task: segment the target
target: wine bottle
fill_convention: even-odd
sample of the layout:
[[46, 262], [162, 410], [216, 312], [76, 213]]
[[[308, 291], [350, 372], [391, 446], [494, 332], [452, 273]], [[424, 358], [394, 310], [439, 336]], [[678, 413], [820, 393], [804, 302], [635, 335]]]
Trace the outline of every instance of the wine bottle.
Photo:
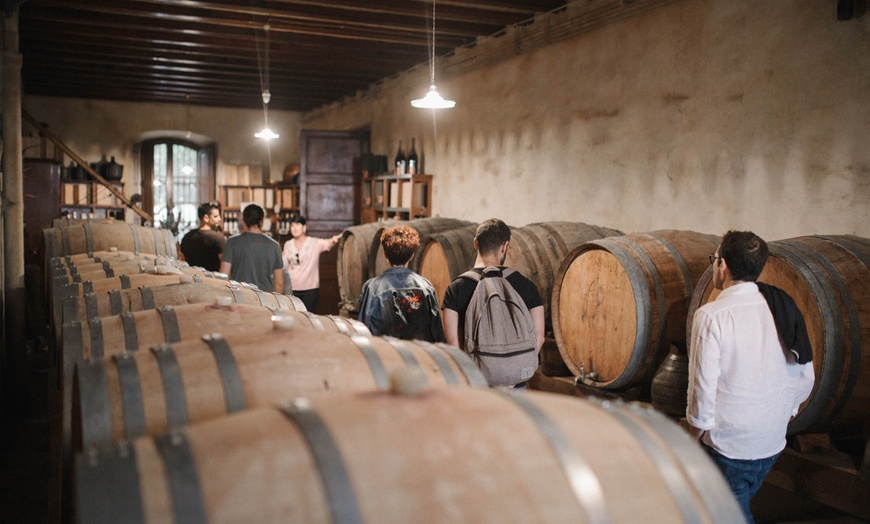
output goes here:
[[405, 175], [406, 171], [407, 160], [402, 147], [402, 142], [403, 141], [399, 140], [398, 150], [395, 159], [395, 175]]
[[418, 173], [418, 156], [415, 147], [415, 140], [413, 137], [410, 149], [407, 160], [408, 174], [413, 175]]

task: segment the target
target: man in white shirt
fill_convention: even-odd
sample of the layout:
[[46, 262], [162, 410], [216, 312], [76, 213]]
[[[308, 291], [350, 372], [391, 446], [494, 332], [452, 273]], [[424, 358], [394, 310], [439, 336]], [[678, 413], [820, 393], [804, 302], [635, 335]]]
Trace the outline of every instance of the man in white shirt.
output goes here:
[[749, 523], [754, 523], [748, 505], [786, 444], [786, 430], [791, 417], [797, 414], [801, 403], [808, 398], [814, 383], [813, 365], [798, 364], [793, 354], [781, 341], [771, 309], [755, 282], [767, 262], [768, 248], [764, 240], [753, 233], [730, 231], [723, 237], [717, 253], [711, 256], [714, 286], [722, 291], [716, 299], [698, 309], [694, 316], [691, 339], [687, 416], [688, 430], [703, 446], [716, 463], [729, 483]]

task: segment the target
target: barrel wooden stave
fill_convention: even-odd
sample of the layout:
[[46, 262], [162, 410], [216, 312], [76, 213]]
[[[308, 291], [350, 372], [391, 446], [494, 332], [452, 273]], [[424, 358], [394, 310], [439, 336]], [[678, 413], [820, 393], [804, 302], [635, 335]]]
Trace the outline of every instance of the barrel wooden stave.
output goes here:
[[123, 251], [131, 251], [135, 253], [150, 253], [177, 258], [177, 248], [174, 236], [169, 230], [152, 228], [117, 222], [115, 223], [87, 223], [77, 224], [67, 227], [49, 228], [43, 230], [46, 249], [46, 255], [48, 259], [58, 256], [107, 251], [113, 248]]
[[339, 289], [342, 306], [350, 311], [358, 311], [360, 295], [363, 283], [373, 276], [373, 268], [370, 264], [372, 247], [375, 235], [397, 221], [390, 220], [383, 222], [374, 222], [351, 227], [343, 231], [337, 247], [337, 273]]
[[[351, 334], [317, 332], [312, 329], [290, 329], [228, 336], [224, 339], [232, 355], [233, 368], [241, 379], [245, 407], [249, 408], [283, 402], [297, 395], [318, 396], [342, 392], [369, 391], [389, 388], [391, 371], [418, 369], [430, 385], [463, 387], [471, 385], [486, 386], [486, 381], [468, 356], [449, 346]], [[124, 395], [130, 395], [121, 385], [116, 360], [125, 358], [134, 360], [141, 393], [142, 405], [148, 433], [159, 433], [168, 430], [167, 395], [161, 380], [161, 370], [154, 351], [139, 351], [78, 364], [73, 387], [73, 445], [78, 450], [82, 446], [99, 445], [129, 437], [124, 410]], [[168, 346], [180, 370], [188, 423], [227, 415], [230, 411], [219, 365], [206, 339], [191, 339]], [[111, 435], [95, 430], [83, 421], [110, 421]], [[108, 394], [108, 403], [100, 405], [90, 401], [94, 394]]]
[[431, 234], [466, 227], [477, 227], [476, 223], [457, 219], [437, 217], [431, 217], [427, 218], [417, 219], [403, 223], [386, 225], [376, 232], [372, 242], [370, 253], [371, 258], [368, 266], [374, 268], [373, 276], [379, 275], [391, 266], [388, 261], [381, 244], [381, 235], [386, 228], [395, 225], [403, 225], [416, 230], [421, 238]]
[[[769, 242], [770, 256], [759, 281], [781, 288], [793, 298], [804, 317], [813, 351], [813, 363], [816, 379], [813, 390], [789, 426], [789, 434], [822, 431], [847, 432], [859, 429], [865, 423], [870, 404], [870, 310], [867, 306], [870, 302], [870, 239], [849, 235], [819, 235], [798, 237]], [[713, 287], [712, 270], [707, 269], [691, 299], [686, 327], [687, 339], [691, 336], [692, 317], [697, 308], [716, 298], [720, 292]]]
[[[257, 409], [188, 427], [174, 437], [179, 451], [191, 459], [184, 464], [163, 459], [161, 438], [138, 437], [124, 455], [120, 448], [78, 458], [78, 504], [80, 521], [97, 514], [139, 517], [129, 508], [140, 508], [153, 521], [170, 520], [183, 492], [172, 490], [167, 474], [181, 474], [202, 498], [187, 498], [185, 519], [215, 522], [313, 522], [328, 521], [395, 522], [513, 522], [521, 519], [536, 522], [736, 522], [742, 519], [739, 507], [712, 462], [679, 428], [654, 412], [620, 404], [605, 404], [559, 395], [531, 392], [516, 398], [484, 389], [465, 390], [440, 388], [415, 397], [376, 393], [313, 398], [284, 408]], [[330, 437], [313, 450], [306, 439], [312, 421]], [[105, 497], [102, 482], [115, 486], [118, 497]], [[330, 500], [339, 504], [340, 514], [331, 510]], [[329, 495], [344, 494], [339, 503]], [[512, 428], [506, 439], [504, 427]]]
[[621, 231], [583, 223], [554, 221], [530, 224], [519, 228], [512, 228], [511, 237], [511, 249], [507, 254], [505, 265], [515, 269], [534, 282], [544, 302], [546, 328], [548, 332], [552, 330], [551, 323], [550, 305], [555, 277], [565, 257], [575, 248], [585, 242], [606, 237], [624, 235]]
[[440, 303], [448, 286], [457, 276], [473, 267], [476, 256], [473, 242], [477, 226], [473, 225], [426, 235], [421, 240], [421, 245], [408, 267], [426, 278], [432, 283]]
[[[708, 256], [718, 245], [718, 237], [689, 231], [663, 230], [608, 238], [584, 243], [569, 254], [561, 266], [554, 285], [552, 307], [554, 335], [564, 361], [575, 376], [583, 376], [587, 385], [608, 389], [620, 389], [647, 384], [665, 356], [670, 343], [685, 343], [685, 326], [689, 300], [696, 285], [709, 265]], [[587, 376], [592, 371], [598, 376]]]

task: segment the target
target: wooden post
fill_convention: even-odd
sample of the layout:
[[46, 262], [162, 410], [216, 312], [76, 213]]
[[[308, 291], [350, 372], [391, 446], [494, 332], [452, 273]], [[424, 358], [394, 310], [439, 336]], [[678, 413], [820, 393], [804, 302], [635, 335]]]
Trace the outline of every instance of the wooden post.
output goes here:
[[22, 109], [21, 113], [23, 118], [37, 129], [41, 135], [54, 143], [56, 147], [60, 149], [74, 161], [89, 173], [92, 177], [103, 185], [115, 196], [146, 221], [153, 224], [153, 217], [142, 209], [134, 205], [128, 197], [119, 191], [109, 182], [91, 168], [89, 164], [82, 159], [68, 147], [59, 139], [49, 132], [46, 127], [41, 124], [26, 111]]

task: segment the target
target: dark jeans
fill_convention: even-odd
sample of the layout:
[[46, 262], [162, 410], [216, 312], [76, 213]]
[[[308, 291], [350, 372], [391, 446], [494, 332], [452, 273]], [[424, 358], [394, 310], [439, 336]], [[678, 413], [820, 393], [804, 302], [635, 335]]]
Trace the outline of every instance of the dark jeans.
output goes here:
[[702, 446], [716, 464], [724, 476], [736, 498], [743, 512], [747, 522], [751, 524], [755, 523], [750, 511], [750, 501], [760, 488], [780, 454], [778, 453], [771, 457], [761, 459], [749, 460], [732, 459], [724, 456], [706, 445]]
[[319, 288], [301, 291], [297, 290], [293, 290], [293, 295], [300, 299], [305, 306], [308, 312], [314, 313], [319, 302]]

